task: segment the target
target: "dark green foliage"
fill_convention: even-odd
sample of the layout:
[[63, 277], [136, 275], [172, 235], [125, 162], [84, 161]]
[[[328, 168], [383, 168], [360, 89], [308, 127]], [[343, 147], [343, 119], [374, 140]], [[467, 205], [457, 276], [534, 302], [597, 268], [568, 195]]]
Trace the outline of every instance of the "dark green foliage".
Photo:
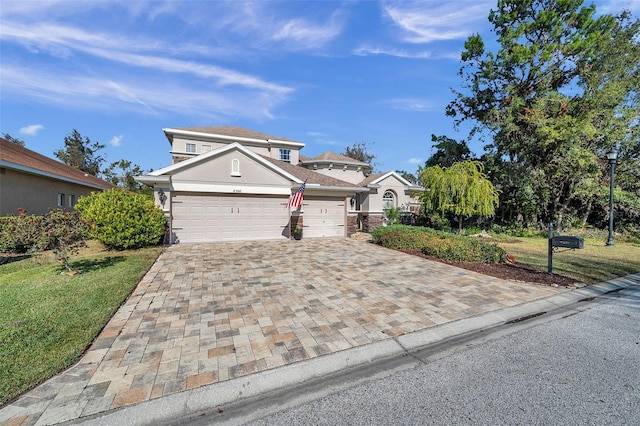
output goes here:
[[425, 254], [452, 261], [463, 262], [496, 263], [503, 263], [507, 255], [505, 251], [495, 244], [487, 243], [477, 238], [467, 237], [422, 227], [414, 227], [402, 225], [392, 225], [392, 226], [376, 228], [371, 232], [374, 242], [387, 248], [399, 250], [420, 250]]
[[61, 209], [51, 209], [42, 219], [40, 223], [39, 231], [34, 245], [32, 249], [37, 251], [52, 250], [56, 258], [67, 270], [71, 271], [70, 260], [70, 256], [78, 254], [79, 248], [85, 246], [85, 236], [88, 229], [86, 224], [81, 220], [78, 213], [74, 211], [68, 212]]
[[439, 238], [438, 233], [432, 229], [419, 227], [414, 227], [403, 225], [393, 225], [391, 226], [375, 228], [371, 233], [374, 242], [387, 248], [396, 249], [421, 249], [425, 245], [427, 240], [435, 238]]
[[495, 244], [487, 243], [476, 238], [457, 236], [453, 236], [449, 238], [436, 240], [430, 240], [422, 249], [422, 253], [451, 261], [495, 264], [502, 263], [506, 260], [507, 254], [502, 248]]
[[111, 190], [95, 193], [90, 196], [80, 198], [75, 207], [79, 212], [82, 219], [88, 222], [90, 227], [89, 235], [108, 247], [120, 250], [132, 248], [139, 248], [159, 244], [165, 232], [166, 219], [161, 209], [155, 206], [153, 200], [145, 195], [133, 193], [120, 189], [111, 189]]
[[65, 148], [54, 151], [54, 155], [61, 161], [70, 166], [95, 176], [99, 174], [101, 170], [101, 164], [105, 161], [103, 157], [98, 155], [98, 151], [104, 149], [105, 145], [95, 142], [92, 143], [88, 137], [83, 138], [81, 134], [75, 129], [71, 133], [64, 138]]
[[437, 165], [444, 167], [450, 167], [455, 163], [472, 159], [470, 149], [465, 141], [461, 141], [459, 142], [444, 135], [438, 136], [432, 134], [431, 137], [433, 148], [436, 148], [436, 152], [425, 162], [425, 168]]
[[640, 22], [625, 11], [617, 15], [597, 14], [593, 5], [585, 5], [584, 0], [499, 0], [488, 18], [497, 37], [497, 50], [490, 51], [480, 35], [470, 36], [464, 46], [461, 69], [462, 87], [445, 111], [458, 125], [466, 121], [472, 125], [471, 137], [480, 134], [487, 143], [482, 160], [493, 184], [501, 191], [497, 215], [499, 222], [532, 224], [554, 222], [562, 229], [573, 222], [605, 226], [609, 168], [604, 154], [613, 147], [619, 150], [616, 184], [627, 196], [617, 198], [615, 207], [622, 224], [637, 222], [640, 154], [640, 109]]
[[138, 164], [133, 164], [127, 160], [122, 159], [118, 161], [111, 163], [102, 173], [104, 179], [124, 189], [131, 191], [152, 194], [151, 190], [135, 180], [134, 177], [145, 174]]
[[442, 231], [446, 231], [448, 232], [452, 230], [451, 223], [449, 219], [445, 216], [438, 214], [432, 214], [422, 217], [421, 219], [427, 227]]
[[17, 216], [11, 215], [1, 218], [0, 223], [0, 252], [5, 253], [26, 253], [33, 247], [37, 240], [43, 216], [27, 215], [25, 210], [20, 209]]
[[359, 142], [346, 147], [343, 155], [351, 158], [365, 163], [369, 165], [374, 169], [376, 165], [376, 155], [370, 152], [370, 144], [367, 142]]

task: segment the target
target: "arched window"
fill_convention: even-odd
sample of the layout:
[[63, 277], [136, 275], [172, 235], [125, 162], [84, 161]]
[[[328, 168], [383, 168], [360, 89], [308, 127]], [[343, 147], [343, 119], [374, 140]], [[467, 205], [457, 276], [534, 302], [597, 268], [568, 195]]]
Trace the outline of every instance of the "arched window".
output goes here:
[[238, 159], [233, 159], [232, 161], [232, 165], [231, 176], [241, 176], [240, 169], [240, 164]]
[[394, 208], [396, 204], [395, 197], [394, 193], [391, 191], [385, 191], [384, 195], [383, 196], [383, 209], [385, 210], [389, 209]]

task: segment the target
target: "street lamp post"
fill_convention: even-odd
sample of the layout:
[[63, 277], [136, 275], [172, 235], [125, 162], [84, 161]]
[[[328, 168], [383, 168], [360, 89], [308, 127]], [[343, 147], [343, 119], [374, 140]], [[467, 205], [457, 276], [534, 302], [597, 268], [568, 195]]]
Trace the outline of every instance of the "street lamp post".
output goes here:
[[610, 186], [609, 209], [609, 232], [608, 239], [605, 246], [614, 246], [613, 235], [613, 202], [614, 180], [614, 172], [617, 159], [618, 153], [615, 149], [611, 149], [606, 155], [610, 165]]

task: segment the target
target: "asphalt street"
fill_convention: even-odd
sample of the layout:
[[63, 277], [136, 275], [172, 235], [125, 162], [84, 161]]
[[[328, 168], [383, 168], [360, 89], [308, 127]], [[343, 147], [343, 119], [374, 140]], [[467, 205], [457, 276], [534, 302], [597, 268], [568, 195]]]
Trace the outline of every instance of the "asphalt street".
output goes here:
[[635, 286], [602, 297], [580, 301], [583, 309], [530, 318], [418, 352], [382, 365], [374, 365], [356, 372], [335, 376], [304, 387], [270, 395], [188, 419], [182, 419], [179, 423], [204, 424], [301, 425], [490, 424], [494, 425], [545, 424], [579, 425], [640, 424], [640, 289]]

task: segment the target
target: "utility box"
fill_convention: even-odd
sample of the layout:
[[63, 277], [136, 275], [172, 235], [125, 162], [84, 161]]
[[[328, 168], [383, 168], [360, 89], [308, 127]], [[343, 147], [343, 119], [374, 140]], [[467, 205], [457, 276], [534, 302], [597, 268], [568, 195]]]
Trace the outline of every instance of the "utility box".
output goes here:
[[556, 236], [552, 238], [552, 247], [558, 247], [572, 249], [584, 249], [584, 239], [580, 237], [574, 236]]

